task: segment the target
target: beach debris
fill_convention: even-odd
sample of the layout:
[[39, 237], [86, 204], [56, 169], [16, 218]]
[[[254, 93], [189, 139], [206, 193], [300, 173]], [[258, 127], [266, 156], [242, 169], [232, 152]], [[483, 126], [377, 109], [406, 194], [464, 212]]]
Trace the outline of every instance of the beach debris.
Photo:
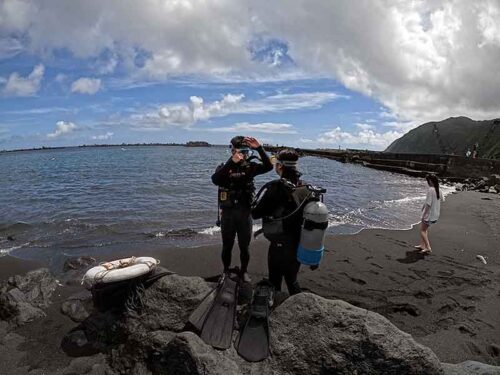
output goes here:
[[487, 263], [486, 258], [484, 256], [480, 255], [476, 255], [476, 258], [480, 260], [482, 263], [486, 265]]

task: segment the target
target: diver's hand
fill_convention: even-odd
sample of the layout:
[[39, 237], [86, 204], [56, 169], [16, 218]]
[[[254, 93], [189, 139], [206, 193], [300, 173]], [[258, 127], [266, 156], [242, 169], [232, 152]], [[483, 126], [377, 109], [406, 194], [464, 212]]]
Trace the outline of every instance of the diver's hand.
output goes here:
[[310, 269], [314, 271], [314, 270], [318, 269], [319, 265], [312, 265], [311, 264]]
[[244, 159], [244, 158], [243, 154], [239, 152], [235, 152], [232, 156], [232, 161], [237, 164], [243, 161]]
[[261, 146], [260, 145], [260, 144], [257, 139], [256, 139], [252, 137], [246, 137], [245, 136], [244, 141], [250, 148], [255, 149]]

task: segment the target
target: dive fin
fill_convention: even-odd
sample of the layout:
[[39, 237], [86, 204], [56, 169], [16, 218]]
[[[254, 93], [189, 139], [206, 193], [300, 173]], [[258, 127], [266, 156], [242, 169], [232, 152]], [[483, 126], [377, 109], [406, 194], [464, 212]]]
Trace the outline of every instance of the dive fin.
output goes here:
[[200, 336], [204, 342], [218, 349], [226, 349], [230, 347], [232, 340], [232, 336], [236, 312], [238, 286], [237, 282], [226, 276], [206, 317], [202, 327]]
[[204, 323], [209, 312], [213, 305], [216, 296], [223, 283], [226, 274], [222, 274], [218, 282], [217, 286], [208, 293], [204, 298], [200, 304], [191, 314], [188, 320], [190, 324], [194, 326], [198, 331], [201, 331]]
[[248, 318], [240, 334], [237, 346], [237, 352], [241, 357], [250, 362], [257, 362], [265, 359], [270, 355], [269, 346], [269, 305], [272, 299], [273, 291], [272, 286], [266, 282], [260, 282], [256, 287], [250, 309]]

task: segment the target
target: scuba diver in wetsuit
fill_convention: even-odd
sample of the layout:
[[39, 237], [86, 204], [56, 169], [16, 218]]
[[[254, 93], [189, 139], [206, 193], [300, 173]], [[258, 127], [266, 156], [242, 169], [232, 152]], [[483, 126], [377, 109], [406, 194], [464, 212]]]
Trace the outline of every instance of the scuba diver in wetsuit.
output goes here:
[[[269, 280], [276, 290], [280, 291], [283, 278], [284, 278], [290, 295], [301, 292], [297, 277], [300, 265], [297, 259], [297, 251], [300, 240], [303, 217], [304, 204], [311, 195], [304, 183], [299, 180], [301, 174], [297, 169], [299, 155], [294, 149], [283, 149], [276, 156], [275, 169], [280, 178], [269, 183], [264, 186], [252, 207], [252, 215], [253, 219], [263, 218], [263, 231], [270, 244], [268, 254], [268, 262]], [[269, 221], [274, 224], [271, 229], [276, 233], [266, 233], [266, 225]], [[276, 227], [278, 221], [272, 218], [283, 218]], [[265, 194], [259, 196], [263, 190]], [[315, 270], [318, 266], [311, 266]], [[272, 232], [268, 228], [267, 232]]]
[[[238, 236], [238, 243], [240, 250], [241, 275], [244, 282], [251, 282], [247, 269], [250, 258], [249, 248], [252, 232], [252, 221], [250, 210], [255, 191], [254, 182], [254, 177], [272, 170], [273, 166], [264, 149], [256, 139], [251, 137], [237, 136], [231, 139], [231, 149], [232, 155], [226, 163], [219, 166], [212, 176], [212, 182], [219, 187], [219, 203], [221, 210], [221, 230], [223, 247], [222, 252], [222, 260], [224, 268], [224, 272], [228, 272], [231, 264], [232, 250], [236, 235]], [[248, 160], [251, 149], [257, 150], [262, 163], [254, 163]]]

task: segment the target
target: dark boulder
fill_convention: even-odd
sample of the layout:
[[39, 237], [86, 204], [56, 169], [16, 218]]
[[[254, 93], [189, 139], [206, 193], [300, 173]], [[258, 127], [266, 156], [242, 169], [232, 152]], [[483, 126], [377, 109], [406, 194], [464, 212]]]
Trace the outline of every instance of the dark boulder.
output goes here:
[[308, 293], [302, 293], [291, 297], [273, 312], [271, 319], [271, 346], [274, 363], [273, 368], [278, 369], [280, 373], [295, 374], [309, 373], [364, 374], [441, 374], [441, 365], [435, 354], [429, 349], [415, 342], [410, 335], [401, 331], [381, 315], [351, 305], [341, 300], [330, 300]]
[[189, 315], [199, 304], [206, 295], [213, 287], [200, 277], [187, 277], [174, 274], [170, 274], [161, 278], [149, 287], [144, 290], [140, 297], [140, 314], [130, 310], [127, 319], [127, 324], [136, 326], [136, 330], [139, 329], [145, 332], [161, 330], [179, 332], [183, 330], [188, 320]]
[[89, 356], [99, 353], [101, 348], [92, 340], [89, 340], [85, 331], [81, 329], [75, 329], [66, 335], [63, 339], [61, 343], [61, 347], [67, 355], [74, 357]]
[[451, 364], [443, 363], [443, 369], [445, 375], [500, 375], [500, 366], [495, 366], [489, 365], [474, 361], [467, 361], [457, 364]]
[[243, 374], [237, 363], [228, 357], [225, 352], [218, 351], [206, 344], [196, 335], [190, 332], [184, 332], [179, 334], [172, 340], [168, 344], [163, 350], [155, 353], [151, 366], [154, 374], [174, 375], [221, 375], [230, 374], [234, 375]]
[[90, 315], [87, 311], [83, 303], [79, 300], [69, 300], [62, 303], [61, 308], [61, 312], [66, 315], [71, 319], [76, 322], [81, 322], [85, 320]]
[[9, 278], [7, 282], [0, 283], [0, 319], [5, 320], [16, 325], [21, 325], [45, 316], [45, 314], [41, 309], [49, 306], [51, 302], [51, 297], [58, 284], [57, 281], [48, 269], [39, 269], [29, 272], [23, 276], [17, 275]]
[[85, 320], [91, 314], [88, 312], [92, 311], [92, 295], [89, 291], [85, 290], [71, 296], [65, 301], [61, 305], [61, 312], [67, 316], [71, 319], [76, 322], [81, 322]]

